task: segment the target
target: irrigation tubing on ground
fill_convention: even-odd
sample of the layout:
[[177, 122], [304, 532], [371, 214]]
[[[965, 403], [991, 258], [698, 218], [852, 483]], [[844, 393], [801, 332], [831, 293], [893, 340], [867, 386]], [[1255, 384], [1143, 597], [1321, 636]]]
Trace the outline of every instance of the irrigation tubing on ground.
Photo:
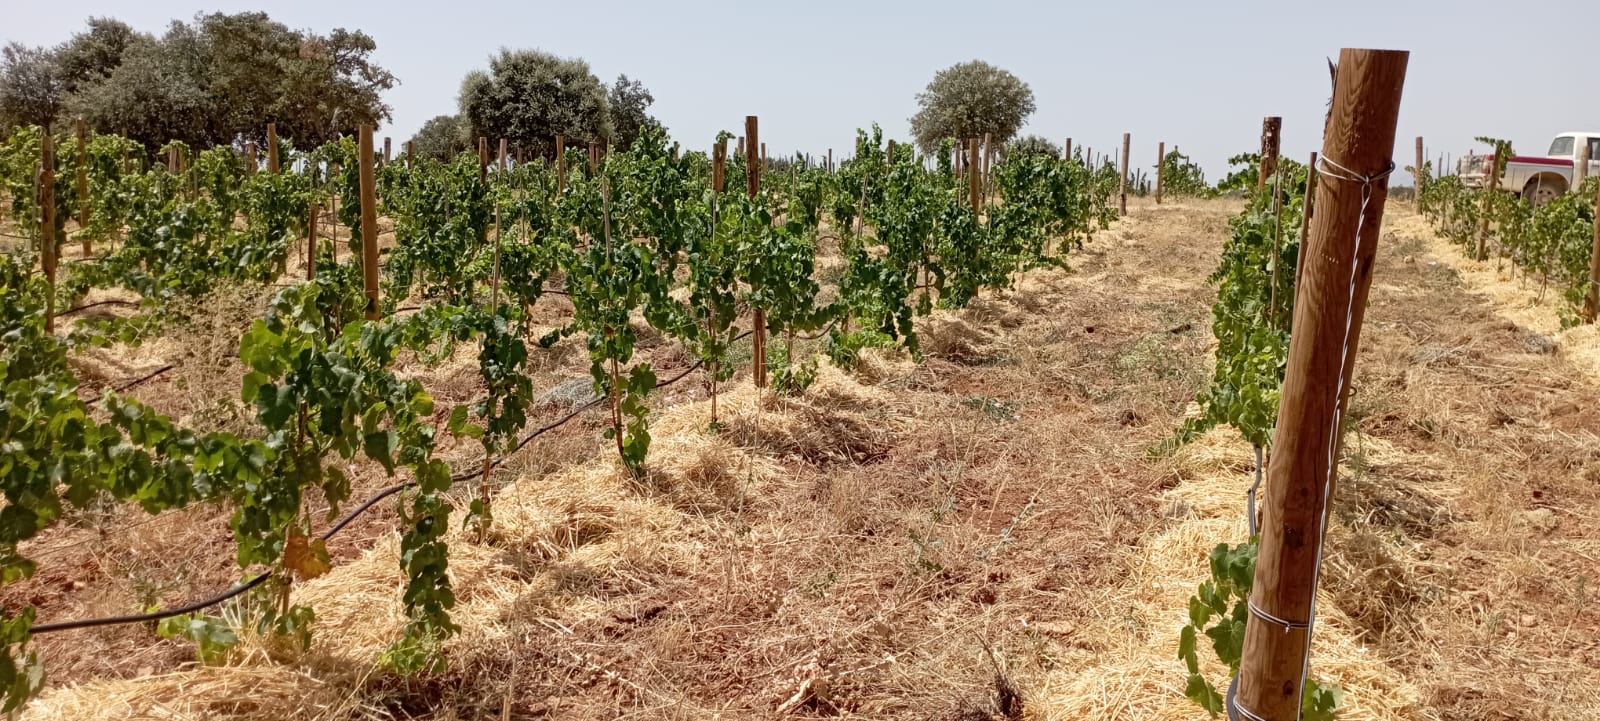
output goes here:
[[56, 314], [56, 317], [63, 317], [78, 312], [99, 306], [108, 305], [118, 305], [135, 307], [139, 307], [139, 303], [135, 302], [115, 299], [107, 299], [69, 308]]
[[[194, 612], [228, 601], [263, 583], [275, 573], [269, 569], [246, 582], [234, 586], [220, 594], [179, 607], [140, 614], [86, 619], [33, 625], [29, 630], [31, 635], [78, 629], [154, 621]], [[416, 481], [406, 481], [385, 488], [372, 495], [319, 535], [322, 540], [328, 540], [382, 500], [414, 486]], [[539, 436], [561, 426], [602, 402], [605, 397], [598, 397], [580, 406], [566, 415], [535, 430], [521, 440], [516, 447], [490, 464], [491, 469], [498, 467], [509, 457]], [[681, 380], [703, 365], [703, 361], [698, 361], [671, 378], [656, 383], [655, 388], [663, 387]], [[482, 470], [452, 476], [453, 482], [481, 476]], [[750, 335], [749, 330], [732, 339], [736, 341]]]

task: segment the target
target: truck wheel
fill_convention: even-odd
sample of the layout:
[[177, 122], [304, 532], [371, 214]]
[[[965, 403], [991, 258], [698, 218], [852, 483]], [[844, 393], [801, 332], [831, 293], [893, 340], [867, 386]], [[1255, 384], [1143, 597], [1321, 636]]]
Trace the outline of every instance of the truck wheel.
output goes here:
[[1532, 179], [1524, 186], [1521, 197], [1535, 207], [1540, 207], [1554, 200], [1566, 192], [1565, 183], [1558, 179], [1548, 179], [1541, 176]]

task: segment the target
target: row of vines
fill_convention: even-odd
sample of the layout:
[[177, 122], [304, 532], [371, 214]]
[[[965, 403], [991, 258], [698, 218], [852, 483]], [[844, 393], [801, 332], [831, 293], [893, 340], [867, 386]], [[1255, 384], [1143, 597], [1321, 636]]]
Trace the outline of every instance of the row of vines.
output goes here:
[[[646, 327], [688, 349], [712, 390], [735, 374], [730, 351], [750, 332], [784, 341], [763, 345], [775, 392], [797, 392], [813, 378], [816, 358], [796, 358], [796, 336], [823, 336], [825, 353], [844, 364], [867, 347], [898, 347], [918, 355], [915, 319], [939, 307], [959, 307], [1025, 269], [1058, 264], [1113, 219], [1118, 170], [1040, 154], [1010, 153], [992, 171], [998, 202], [971, 208], [947, 143], [931, 160], [888, 150], [878, 130], [859, 134], [855, 155], [832, 171], [799, 163], [760, 176], [759, 192], [745, 192], [748, 168], [738, 156], [719, 166], [720, 153], [677, 153], [658, 130], [595, 163], [575, 149], [560, 163], [544, 160], [485, 169], [478, 156], [377, 166], [377, 207], [393, 234], [376, 268], [383, 289], [376, 307], [363, 288], [360, 153], [349, 138], [313, 150], [280, 147], [283, 173], [260, 171], [234, 148], [162, 150], [194, 162], [145, 168], [144, 149], [118, 136], [54, 137], [55, 212], [45, 213], [39, 199], [44, 131], [23, 127], [0, 144], [0, 190], [9, 252], [0, 258], [0, 485], [0, 574], [7, 583], [35, 573], [20, 546], [75, 510], [109, 499], [135, 503], [152, 514], [204, 503], [229, 508], [238, 564], [249, 580], [241, 615], [173, 615], [159, 630], [195, 641], [203, 661], [225, 660], [241, 616], [262, 633], [309, 645], [316, 610], [290, 604], [292, 584], [329, 570], [327, 538], [352, 494], [349, 463], [375, 463], [401, 482], [403, 601], [412, 622], [382, 660], [408, 673], [438, 667], [437, 643], [455, 631], [446, 533], [453, 522], [485, 534], [494, 521], [487, 477], [500, 460], [526, 442], [534, 393], [527, 372], [532, 355], [574, 337], [586, 348], [595, 402], [609, 412], [605, 433], [626, 472], [645, 473], [649, 460], [649, 394], [663, 383], [635, 353]], [[253, 411], [253, 432], [223, 433], [186, 428], [125, 394], [85, 396], [71, 357], [88, 345], [133, 344], [186, 320], [181, 300], [202, 298], [224, 284], [283, 285], [239, 340], [241, 398]], [[462, 344], [476, 344], [482, 388], [478, 399], [437, 416], [427, 388], [395, 367], [402, 353], [436, 363]], [[43, 668], [29, 645], [36, 609], [23, 606], [0, 617], [0, 685], [5, 711], [17, 708], [41, 688]], [[50, 309], [75, 309], [100, 288], [136, 293], [136, 312], [49, 330]], [[83, 243], [57, 279], [43, 270], [43, 218], [52, 215], [57, 238]], [[480, 443], [483, 462], [456, 469], [434, 454], [442, 433]], [[536, 333], [531, 309], [554, 293], [571, 301], [570, 321]], [[847, 261], [836, 279], [821, 280], [816, 259], [825, 245]], [[320, 219], [341, 230], [331, 240], [314, 230]], [[327, 518], [313, 518], [310, 500], [329, 503]], [[305, 268], [304, 278], [287, 276], [292, 260]]]
[[[1538, 206], [1511, 193], [1466, 186], [1457, 174], [1432, 179], [1430, 162], [1421, 171], [1420, 209], [1441, 235], [1481, 262], [1493, 255], [1499, 265], [1509, 263], [1513, 273], [1520, 268], [1524, 283], [1537, 282], [1541, 299], [1546, 292], [1554, 292], [1562, 300], [1558, 311], [1564, 327], [1595, 320], [1596, 309], [1587, 302], [1592, 290], [1591, 256], [1594, 246], [1596, 200], [1600, 195], [1600, 178], [1589, 178], [1582, 186]], [[1514, 156], [1509, 142], [1480, 138], [1495, 147], [1496, 172], [1502, 172], [1507, 158]]]

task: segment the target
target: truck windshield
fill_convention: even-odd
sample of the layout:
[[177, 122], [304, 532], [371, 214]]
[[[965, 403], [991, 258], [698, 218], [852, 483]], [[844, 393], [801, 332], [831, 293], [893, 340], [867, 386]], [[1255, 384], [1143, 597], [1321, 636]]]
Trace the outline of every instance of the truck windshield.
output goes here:
[[1547, 155], [1553, 157], [1573, 157], [1574, 138], [1570, 136], [1563, 136], [1555, 139], [1551, 146]]

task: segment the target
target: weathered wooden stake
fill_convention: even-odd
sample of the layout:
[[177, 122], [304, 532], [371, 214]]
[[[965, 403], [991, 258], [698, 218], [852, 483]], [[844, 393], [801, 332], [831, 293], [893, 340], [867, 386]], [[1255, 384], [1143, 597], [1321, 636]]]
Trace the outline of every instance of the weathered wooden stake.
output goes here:
[[1579, 190], [1588, 177], [1589, 164], [1591, 160], [1589, 144], [1585, 142], [1580, 146], [1577, 161], [1575, 165], [1572, 186], [1574, 191]]
[[1591, 250], [1591, 256], [1589, 270], [1590, 285], [1585, 300], [1584, 313], [1589, 323], [1594, 323], [1600, 315], [1600, 192], [1597, 192], [1595, 207], [1597, 211]]
[[[362, 267], [365, 293], [367, 300], [366, 319], [377, 321], [380, 317], [380, 301], [377, 232], [377, 219], [375, 195], [374, 151], [371, 125], [361, 125], [359, 132], [359, 174], [362, 234]], [[480, 140], [480, 149], [484, 146]]]
[[1158, 142], [1158, 154], [1157, 173], [1155, 189], [1155, 203], [1159, 206], [1162, 202], [1164, 187], [1165, 145], [1164, 141]]
[[566, 143], [564, 134], [557, 134], [555, 140], [555, 151], [558, 177], [557, 194], [559, 195], [564, 193], [565, 184], [565, 178], [567, 170], [565, 151], [565, 147]]
[[1296, 268], [1295, 293], [1296, 305], [1299, 301], [1299, 291], [1307, 262], [1305, 254], [1308, 243], [1310, 224], [1315, 212], [1315, 193], [1319, 176], [1318, 165], [1318, 152], [1312, 151], [1309, 159], [1306, 197], [1303, 210], [1300, 234], [1299, 257]]
[[269, 122], [267, 126], [268, 151], [267, 168], [268, 172], [275, 174], [280, 173], [280, 167], [278, 141], [275, 122]]
[[479, 167], [479, 171], [478, 176], [480, 183], [487, 184], [487, 168], [489, 164], [489, 155], [487, 137], [480, 136], [478, 139], [477, 148]]
[[598, 149], [598, 144], [594, 141], [588, 142], [588, 163], [591, 174], [598, 172], [598, 164], [599, 160]]
[[980, 195], [981, 190], [980, 185], [979, 172], [981, 165], [978, 154], [978, 141], [975, 137], [968, 140], [966, 167], [969, 183], [969, 203], [975, 214], [981, 212]]
[[983, 138], [983, 151], [981, 173], [982, 177], [981, 190], [982, 199], [986, 205], [990, 195], [990, 177], [992, 166], [993, 151], [992, 142], [992, 133], [985, 132]]
[[1425, 181], [1423, 168], [1424, 164], [1424, 140], [1422, 136], [1417, 136], [1415, 140], [1415, 171], [1413, 180], [1414, 194], [1414, 205], [1420, 213], [1422, 206], [1422, 197]]
[[55, 303], [57, 272], [59, 260], [59, 249], [56, 231], [55, 172], [55, 157], [53, 136], [47, 125], [41, 136], [41, 171], [39, 177], [38, 196], [41, 208], [41, 233], [40, 237], [41, 263], [47, 282], [45, 329], [48, 334], [55, 331]]
[[725, 191], [726, 165], [727, 145], [724, 139], [718, 138], [714, 144], [713, 149], [713, 184], [714, 192], [719, 194]]
[[1268, 469], [1265, 510], [1251, 600], [1252, 615], [1246, 628], [1236, 701], [1238, 716], [1266, 721], [1296, 721], [1300, 716], [1303, 681], [1308, 668], [1311, 627], [1328, 503], [1332, 496], [1343, 421], [1379, 236], [1407, 59], [1407, 52], [1343, 49], [1340, 56], [1332, 106], [1322, 152], [1350, 175], [1326, 178], [1317, 191], [1316, 210], [1305, 258], [1304, 289], [1296, 308], [1272, 456]]
[[886, 147], [886, 164], [892, 166], [894, 157], [894, 153], [896, 145], [894, 139], [888, 139]]
[[500, 138], [498, 147], [497, 172], [503, 173], [507, 170], [508, 152], [508, 141], [504, 138]]
[[308, 224], [306, 274], [307, 281], [316, 279], [316, 257], [318, 248], [317, 223], [320, 208], [318, 203], [311, 203]]
[[244, 151], [244, 164], [247, 177], [252, 176], [257, 172], [259, 159], [258, 158], [256, 145], [254, 141], [246, 141]]
[[1258, 189], [1264, 187], [1269, 179], [1273, 177], [1277, 170], [1280, 145], [1282, 118], [1278, 116], [1268, 116], [1263, 119], [1261, 142], [1258, 183]]
[[92, 256], [92, 242], [86, 232], [89, 221], [88, 177], [87, 172], [88, 157], [87, 153], [88, 137], [87, 126], [81, 118], [75, 121], [77, 145], [77, 160], [76, 185], [79, 208], [79, 232], [82, 254], [86, 258]]
[[1064, 154], [1063, 158], [1066, 160], [1071, 160], [1073, 144], [1071, 137], [1067, 137], [1064, 146]]
[[[764, 152], [764, 144], [759, 142], [758, 117], [752, 115], [746, 117], [745, 129], [748, 140], [744, 145], [746, 152], [747, 191], [750, 198], [755, 198], [759, 193], [762, 164], [758, 151]], [[756, 387], [764, 389], [767, 385], [766, 328], [766, 320], [764, 308], [754, 307], [753, 332], [754, 379]]]
[[1121, 158], [1120, 174], [1119, 209], [1121, 215], [1127, 215], [1127, 192], [1129, 172], [1128, 166], [1130, 157], [1131, 139], [1131, 133], [1124, 133]]
[[387, 164], [392, 161], [391, 144], [391, 139], [388, 135], [383, 138], [383, 163]]
[[1490, 207], [1494, 194], [1498, 191], [1501, 169], [1508, 159], [1504, 159], [1500, 147], [1495, 147], [1494, 154], [1488, 157], [1489, 164], [1487, 192], [1483, 193], [1477, 237], [1478, 241], [1475, 256], [1478, 261], [1486, 261], [1488, 257], [1487, 239], [1489, 230], [1490, 216]]

